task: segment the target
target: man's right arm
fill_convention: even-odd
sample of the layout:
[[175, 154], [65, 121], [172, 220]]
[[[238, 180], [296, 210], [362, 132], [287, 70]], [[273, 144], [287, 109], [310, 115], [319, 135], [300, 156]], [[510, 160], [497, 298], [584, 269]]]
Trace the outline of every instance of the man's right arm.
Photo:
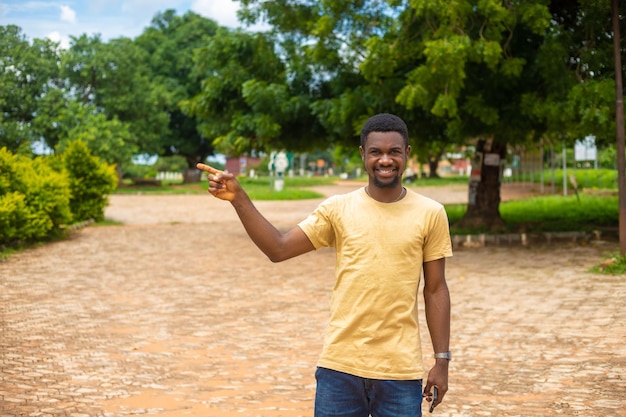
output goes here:
[[242, 190], [231, 202], [237, 213], [246, 231], [252, 240], [263, 253], [267, 255], [272, 262], [280, 262], [313, 250], [315, 249], [313, 245], [305, 233], [297, 226], [284, 233], [281, 232], [266, 219], [257, 209], [249, 198], [249, 196]]
[[209, 192], [216, 197], [231, 202], [245, 229], [251, 239], [272, 262], [279, 262], [305, 253], [314, 250], [314, 246], [303, 231], [297, 226], [283, 234], [265, 218], [256, 208], [245, 191], [241, 187], [233, 174], [223, 172], [204, 164], [197, 164], [198, 168], [207, 172], [209, 181]]

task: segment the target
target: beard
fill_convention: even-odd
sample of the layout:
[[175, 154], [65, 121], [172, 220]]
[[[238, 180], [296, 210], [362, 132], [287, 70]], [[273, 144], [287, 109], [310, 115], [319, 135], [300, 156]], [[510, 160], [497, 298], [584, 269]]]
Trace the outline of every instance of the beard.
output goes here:
[[401, 180], [401, 176], [397, 176], [392, 179], [391, 181], [387, 182], [381, 182], [378, 178], [374, 176], [373, 179], [373, 185], [374, 185], [379, 188], [394, 188], [398, 186], [400, 184]]

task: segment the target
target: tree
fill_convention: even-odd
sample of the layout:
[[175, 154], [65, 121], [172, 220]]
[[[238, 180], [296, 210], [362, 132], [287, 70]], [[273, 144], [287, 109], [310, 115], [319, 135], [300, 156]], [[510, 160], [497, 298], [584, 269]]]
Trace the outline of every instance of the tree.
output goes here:
[[134, 42], [147, 53], [152, 74], [152, 87], [159, 96], [162, 108], [168, 116], [168, 129], [162, 141], [162, 147], [159, 153], [164, 156], [181, 155], [187, 160], [187, 166], [184, 176], [184, 182], [200, 181], [200, 173], [195, 167], [196, 162], [204, 160], [214, 153], [213, 144], [199, 131], [197, 118], [183, 112], [178, 104], [199, 94], [201, 89], [201, 75], [194, 71], [194, 51], [208, 43], [218, 30], [217, 23], [192, 12], [177, 17], [174, 10], [168, 10], [155, 16], [150, 24]]
[[[89, 149], [90, 153], [107, 163], [118, 167], [130, 162], [134, 156], [138, 154], [138, 147], [134, 144], [128, 123], [121, 122], [116, 116], [110, 119], [103, 113], [96, 111], [93, 106], [72, 102], [68, 109], [59, 112], [59, 118], [63, 119], [66, 131], [60, 136], [60, 140], [55, 149], [62, 152], [67, 148], [68, 144], [76, 140], [81, 140]], [[121, 171], [117, 170], [118, 180], [121, 180]]]
[[131, 135], [130, 141], [127, 146], [136, 148], [139, 153], [158, 154], [168, 130], [168, 115], [163, 109], [160, 96], [151, 83], [152, 74], [148, 65], [148, 54], [130, 39], [124, 37], [111, 40], [107, 43], [102, 42], [99, 35], [91, 37], [83, 35], [79, 37], [73, 37], [70, 48], [63, 56], [63, 74], [71, 87], [68, 91], [74, 98], [84, 104], [92, 105], [98, 112], [102, 112], [110, 120], [116, 119], [127, 124]]
[[121, 167], [129, 163], [134, 156], [138, 154], [139, 149], [131, 132], [129, 123], [120, 121], [115, 115], [111, 118], [107, 118], [106, 114], [92, 104], [80, 102], [70, 98], [62, 89], [51, 89], [40, 101], [36, 114], [32, 122], [33, 129], [44, 138], [45, 143], [56, 152], [63, 152], [70, 142], [80, 139], [89, 147], [89, 151], [95, 156], [116, 167], [118, 180], [122, 180], [122, 172]]
[[324, 130], [329, 141], [349, 146], [354, 144], [362, 123], [374, 112], [399, 108], [394, 103], [393, 82], [369, 82], [359, 68], [366, 55], [368, 40], [377, 33], [384, 33], [394, 22], [390, 7], [380, 1], [328, 1], [314, 2], [283, 0], [268, 2], [253, 0], [243, 0], [241, 17], [245, 22], [252, 23], [262, 19], [271, 24], [273, 39], [285, 63], [290, 84], [297, 91], [308, 96], [310, 110]]
[[12, 25], [0, 26], [0, 147], [4, 146], [14, 152], [21, 150], [30, 152], [30, 145], [39, 139], [40, 132], [33, 128], [32, 123], [37, 113], [42, 100], [45, 100], [49, 91], [54, 89], [55, 84], [59, 82], [59, 73], [57, 45], [49, 40], [43, 40], [35, 39], [31, 44], [22, 33], [19, 27]]
[[311, 148], [311, 143], [318, 143], [325, 138], [315, 134], [321, 130], [309, 113], [308, 96], [297, 89], [297, 79], [289, 80], [284, 64], [276, 52], [271, 38], [262, 33], [248, 33], [244, 31], [221, 28], [206, 46], [196, 51], [197, 72], [203, 76], [201, 93], [182, 104], [185, 112], [199, 119], [201, 132], [223, 153], [233, 155], [284, 148], [295, 150]]

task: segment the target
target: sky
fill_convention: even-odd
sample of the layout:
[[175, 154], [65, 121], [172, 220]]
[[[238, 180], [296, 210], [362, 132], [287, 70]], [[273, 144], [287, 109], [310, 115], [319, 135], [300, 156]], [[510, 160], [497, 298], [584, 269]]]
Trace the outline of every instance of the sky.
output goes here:
[[230, 0], [60, 0], [0, 0], [0, 25], [17, 25], [28, 38], [49, 38], [60, 43], [63, 48], [69, 46], [70, 36], [91, 35], [100, 34], [104, 41], [123, 36], [134, 38], [142, 33], [156, 13], [170, 9], [174, 9], [181, 15], [191, 10], [205, 17], [215, 20], [219, 25], [234, 28], [241, 26], [237, 20], [236, 13], [240, 3]]

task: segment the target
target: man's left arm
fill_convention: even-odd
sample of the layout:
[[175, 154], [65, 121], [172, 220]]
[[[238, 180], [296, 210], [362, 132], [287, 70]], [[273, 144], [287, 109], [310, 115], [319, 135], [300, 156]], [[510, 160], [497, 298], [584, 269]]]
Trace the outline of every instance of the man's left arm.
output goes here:
[[[449, 292], [445, 277], [445, 258], [441, 258], [433, 261], [423, 263], [424, 279], [424, 297], [426, 320], [431, 338], [433, 347], [435, 353], [443, 353], [449, 351], [450, 334], [450, 315], [451, 305]], [[432, 386], [436, 386], [438, 390], [438, 396], [436, 406], [440, 403], [448, 390], [448, 374], [449, 360], [444, 358], [437, 358], [435, 365], [429, 372], [424, 391], [429, 398]]]

